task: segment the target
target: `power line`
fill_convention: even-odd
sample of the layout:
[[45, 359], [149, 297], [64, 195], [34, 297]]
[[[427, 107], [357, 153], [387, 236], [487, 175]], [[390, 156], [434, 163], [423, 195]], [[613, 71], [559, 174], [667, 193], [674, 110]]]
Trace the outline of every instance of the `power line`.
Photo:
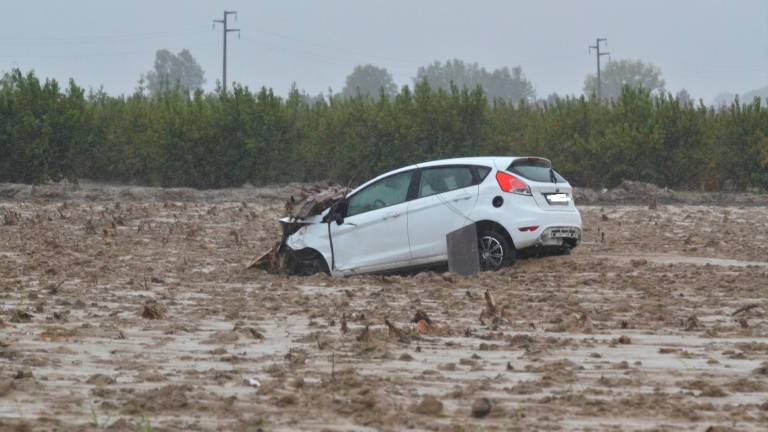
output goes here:
[[607, 38], [597, 38], [595, 46], [588, 46], [590, 55], [592, 50], [596, 50], [597, 70], [597, 96], [598, 100], [601, 100], [601, 84], [602, 86], [601, 77], [601, 73], [600, 60], [601, 56], [609, 55], [610, 53], [600, 51], [601, 47], [601, 41], [607, 47]]
[[226, 93], [227, 73], [227, 39], [228, 33], [233, 32], [237, 32], [240, 38], [240, 29], [228, 29], [228, 16], [233, 14], [237, 22], [237, 12], [224, 10], [222, 20], [213, 20], [213, 24], [214, 28], [216, 23], [221, 23], [223, 26], [223, 61], [222, 84], [222, 88]]
[[[253, 39], [245, 36], [243, 37], [249, 44], [249, 46], [255, 46], [262, 47], [280, 54], [293, 53], [303, 56], [302, 59], [307, 59], [312, 61], [316, 61], [329, 64], [344, 65], [359, 65], [366, 62], [358, 58], [344, 57], [333, 54], [326, 54], [312, 50], [290, 47], [274, 44], [268, 41]], [[389, 66], [388, 69], [404, 69], [399, 66]]]
[[275, 38], [324, 49], [324, 50], [354, 56], [357, 58], [368, 58], [383, 62], [390, 62], [417, 65], [423, 65], [423, 62], [415, 59], [409, 59], [395, 58], [382, 56], [368, 52], [364, 53], [343, 48], [333, 47], [314, 41], [310, 41], [281, 33], [263, 29], [256, 29], [255, 32], [261, 33], [269, 36]]
[[[114, 57], [134, 55], [144, 55], [153, 53], [157, 50], [130, 50], [132, 51], [98, 52], [75, 53], [57, 54], [45, 54], [41, 55], [29, 54], [5, 54], [0, 52], [0, 58], [11, 59], [60, 59], [71, 60], [75, 58], [106, 57]], [[185, 47], [190, 48], [204, 47], [212, 45], [214, 43], [200, 43], [193, 45], [185, 45]]]
[[0, 34], [0, 43], [10, 42], [15, 43], [48, 44], [88, 44], [97, 43], [100, 41], [135, 41], [167, 38], [184, 37], [193, 35], [204, 34], [204, 30], [197, 28], [174, 31], [164, 31], [124, 34], [100, 35], [93, 35], [89, 36], [85, 35], [78, 36], [36, 37], [23, 37], [9, 36]]

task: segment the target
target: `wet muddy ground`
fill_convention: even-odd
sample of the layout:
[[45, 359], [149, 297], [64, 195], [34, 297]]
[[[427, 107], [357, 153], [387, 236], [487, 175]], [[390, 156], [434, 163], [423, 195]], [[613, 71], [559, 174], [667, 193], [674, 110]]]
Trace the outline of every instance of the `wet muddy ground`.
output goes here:
[[[768, 208], [761, 206], [632, 205], [584, 206], [585, 242], [569, 256], [524, 259], [501, 271], [469, 277], [427, 272], [409, 276], [371, 276], [334, 279], [321, 275], [304, 278], [277, 276], [244, 267], [277, 236], [276, 218], [282, 211], [281, 196], [253, 188], [204, 202], [121, 199], [119, 192], [108, 199], [62, 201], [55, 197], [0, 201], [0, 430], [319, 430], [669, 430], [767, 430], [768, 419]], [[433, 324], [412, 323], [418, 309], [426, 313]], [[496, 311], [487, 311], [486, 290], [496, 299]]]

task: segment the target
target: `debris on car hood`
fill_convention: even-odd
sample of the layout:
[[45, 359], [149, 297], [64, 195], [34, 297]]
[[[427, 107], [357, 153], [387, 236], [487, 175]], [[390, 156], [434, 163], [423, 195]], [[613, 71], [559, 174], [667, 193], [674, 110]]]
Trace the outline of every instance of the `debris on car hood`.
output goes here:
[[286, 216], [294, 220], [302, 220], [314, 215], [318, 215], [337, 201], [344, 198], [353, 189], [339, 185], [333, 185], [320, 183], [312, 186], [308, 191], [302, 191], [302, 195], [297, 201], [292, 195], [286, 204]]
[[[290, 224], [301, 225], [302, 220], [313, 224], [319, 215], [332, 205], [346, 196], [352, 189], [343, 185], [324, 183], [318, 183], [303, 191], [298, 199], [291, 195], [285, 206], [285, 217], [280, 221]], [[281, 257], [281, 251], [285, 237], [282, 241], [278, 241], [270, 248], [253, 261], [247, 268], [257, 267], [275, 273], [279, 273], [288, 270]], [[298, 227], [284, 231], [284, 237], [293, 233]]]

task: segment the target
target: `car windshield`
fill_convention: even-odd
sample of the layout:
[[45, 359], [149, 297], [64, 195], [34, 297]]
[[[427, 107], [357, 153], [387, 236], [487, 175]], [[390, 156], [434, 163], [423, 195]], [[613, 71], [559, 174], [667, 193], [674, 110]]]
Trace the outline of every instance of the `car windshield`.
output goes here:
[[513, 161], [508, 168], [509, 172], [519, 175], [527, 179], [538, 182], [559, 183], [565, 183], [566, 181], [561, 175], [551, 168], [551, 164], [547, 161], [543, 159], [531, 158], [524, 158]]

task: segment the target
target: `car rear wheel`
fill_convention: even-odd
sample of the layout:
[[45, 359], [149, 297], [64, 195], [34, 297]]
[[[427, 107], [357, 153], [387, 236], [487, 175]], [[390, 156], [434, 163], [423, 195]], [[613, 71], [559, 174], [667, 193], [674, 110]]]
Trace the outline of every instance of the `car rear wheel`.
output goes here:
[[486, 271], [494, 271], [512, 263], [515, 259], [516, 253], [515, 249], [505, 237], [505, 236], [495, 231], [483, 231], [478, 234], [478, 248], [481, 270]]

